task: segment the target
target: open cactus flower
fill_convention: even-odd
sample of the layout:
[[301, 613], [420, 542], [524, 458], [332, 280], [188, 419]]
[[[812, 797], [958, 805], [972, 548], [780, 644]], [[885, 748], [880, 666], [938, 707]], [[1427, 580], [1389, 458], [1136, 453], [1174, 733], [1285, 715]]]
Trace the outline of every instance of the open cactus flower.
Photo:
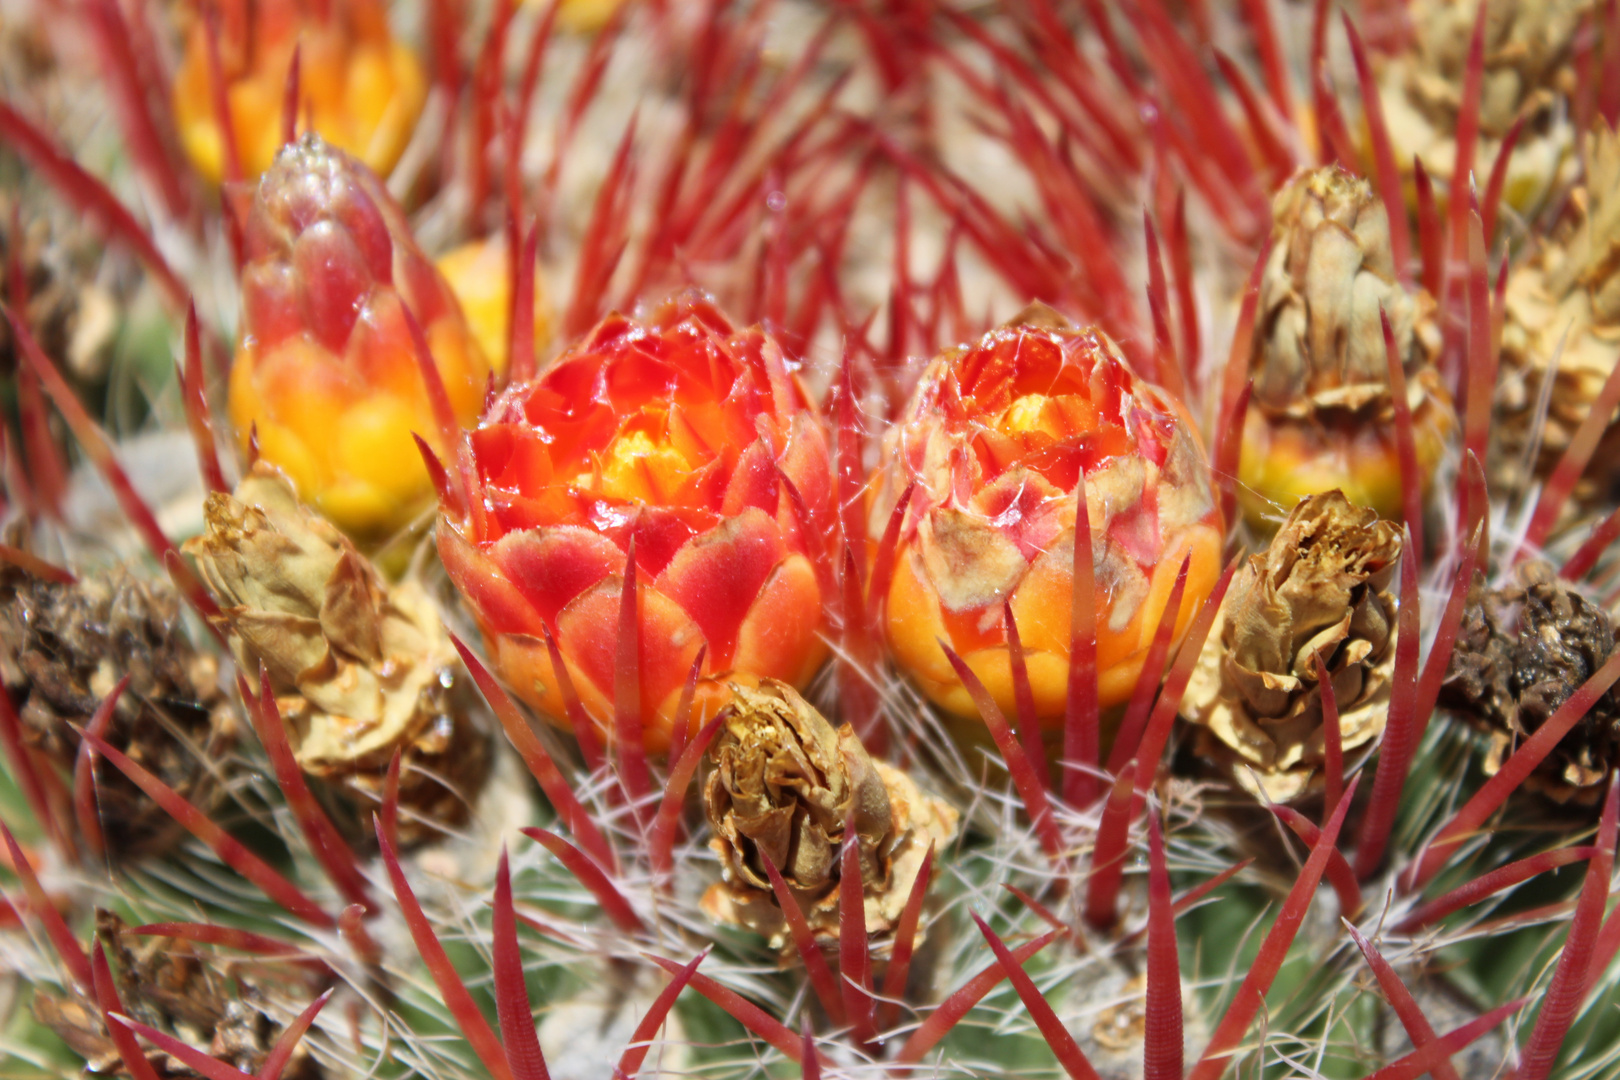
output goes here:
[[761, 330], [737, 330], [709, 300], [691, 295], [661, 307], [643, 322], [612, 314], [529, 384], [512, 386], [493, 403], [469, 438], [476, 514], [447, 505], [437, 533], [443, 563], [479, 622], [502, 674], [518, 694], [558, 723], [569, 724], [565, 694], [543, 636], [551, 634], [585, 713], [611, 738], [621, 599], [631, 552], [635, 556], [641, 723], [647, 749], [657, 752], [669, 745], [679, 699], [693, 663], [703, 652], [697, 718], [712, 715], [727, 696], [724, 679], [774, 678], [803, 686], [823, 660], [824, 597], [815, 562], [832, 519], [829, 440], [775, 340]]
[[398, 207], [368, 168], [314, 134], [284, 148], [261, 180], [245, 229], [246, 263], [242, 273], [243, 337], [230, 376], [229, 413], [240, 447], [281, 469], [293, 481], [299, 496], [348, 533], [364, 540], [379, 540], [409, 524], [431, 505], [434, 489], [414, 440], [419, 434], [441, 454], [447, 454], [407, 317], [419, 323], [456, 421], [469, 425], [477, 415], [493, 372], [447, 283], [414, 240]]
[[[185, 151], [199, 172], [216, 183], [228, 178], [227, 149], [233, 142], [243, 179], [251, 180], [269, 168], [282, 142], [286, 89], [296, 49], [299, 66], [297, 117], [329, 143], [353, 155], [380, 176], [389, 174], [408, 144], [427, 98], [426, 72], [416, 54], [389, 32], [387, 7], [378, 0], [269, 0], [228, 0], [217, 4], [217, 40], [210, 41], [209, 17], [200, 12], [191, 20], [173, 92], [175, 114]], [[212, 50], [216, 48], [231, 133], [220, 130]]]
[[1031, 310], [966, 347], [948, 350], [930, 362], [902, 418], [885, 439], [873, 516], [879, 530], [902, 492], [916, 482], [901, 528], [884, 625], [894, 660], [934, 702], [962, 717], [979, 715], [940, 645], [950, 644], [1011, 716], [1015, 698], [1003, 610], [1010, 606], [1025, 653], [1038, 718], [1050, 727], [1064, 715], [1068, 679], [1077, 499], [1083, 473], [1095, 582], [1098, 699], [1104, 707], [1123, 703], [1131, 695], [1183, 560], [1190, 567], [1174, 636], [1178, 640], [1220, 573], [1222, 529], [1205, 453], [1182, 405], [1135, 374], [1117, 347], [1101, 331], [1072, 328], [1049, 311]]

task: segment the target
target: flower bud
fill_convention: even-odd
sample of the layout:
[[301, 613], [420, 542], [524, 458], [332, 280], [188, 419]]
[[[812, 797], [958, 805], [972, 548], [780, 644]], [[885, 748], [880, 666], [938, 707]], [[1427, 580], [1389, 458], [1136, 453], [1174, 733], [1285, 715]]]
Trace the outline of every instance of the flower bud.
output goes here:
[[1346, 752], [1371, 744], [1385, 729], [1393, 674], [1396, 602], [1390, 588], [1401, 550], [1401, 532], [1371, 510], [1353, 506], [1341, 492], [1333, 491], [1298, 502], [1264, 552], [1253, 555], [1234, 577], [1183, 699], [1182, 716], [1201, 727], [1200, 754], [1230, 770], [1241, 786], [1272, 801], [1289, 801], [1319, 789], [1326, 746], [1317, 656], [1326, 664], [1339, 713], [1340, 743]]
[[356, 161], [311, 135], [284, 149], [261, 181], [245, 231], [247, 261], [242, 276], [244, 335], [229, 379], [229, 414], [245, 454], [256, 439], [259, 455], [288, 474], [300, 496], [338, 526], [360, 538], [379, 539], [406, 525], [432, 503], [432, 486], [412, 434], [423, 436], [441, 456], [446, 455], [405, 315], [409, 309], [422, 328], [457, 420], [466, 425], [476, 417], [492, 373], [448, 285], [412, 239], [405, 218], [374, 176]]
[[636, 558], [641, 720], [647, 749], [660, 753], [668, 744], [680, 695], [700, 648], [704, 655], [696, 716], [712, 715], [724, 703], [727, 682], [772, 677], [803, 686], [825, 657], [822, 591], [814, 561], [833, 522], [827, 435], [774, 340], [760, 329], [737, 331], [709, 301], [693, 295], [659, 309], [645, 324], [612, 314], [528, 385], [512, 387], [494, 403], [468, 442], [478, 485], [472, 509], [446, 504], [438, 535], [442, 560], [489, 640], [491, 653], [510, 686], [550, 719], [567, 726], [566, 702], [543, 636], [552, 634], [583, 708], [604, 737], [611, 738], [621, 605], [631, 544]]
[[[378, 175], [388, 175], [408, 144], [427, 97], [426, 77], [415, 54], [390, 35], [384, 7], [373, 0], [282, 0], [272, 3], [225, 0], [219, 5], [219, 64], [225, 85], [226, 106], [245, 179], [251, 179], [268, 169], [282, 144], [284, 97], [295, 47], [299, 57], [299, 123], [308, 123], [327, 143], [354, 155]], [[187, 28], [184, 53], [174, 86], [173, 105], [183, 145], [197, 170], [216, 184], [225, 177], [225, 143], [219, 126], [207, 23], [199, 16]]]
[[1039, 719], [1050, 727], [1064, 715], [1068, 679], [1077, 491], [1084, 473], [1095, 587], [1099, 700], [1105, 706], [1123, 703], [1132, 692], [1183, 559], [1191, 562], [1175, 633], [1177, 641], [1218, 576], [1222, 530], [1205, 455], [1181, 405], [1134, 374], [1113, 342], [1098, 330], [1076, 330], [1050, 312], [1034, 310], [969, 346], [950, 350], [930, 362], [902, 418], [885, 439], [872, 523], [877, 536], [907, 484], [916, 483], [900, 532], [884, 622], [893, 659], [934, 702], [964, 718], [979, 715], [939, 644], [944, 641], [967, 662], [1009, 716], [1014, 705], [1004, 607], [1010, 604], [1024, 650]]

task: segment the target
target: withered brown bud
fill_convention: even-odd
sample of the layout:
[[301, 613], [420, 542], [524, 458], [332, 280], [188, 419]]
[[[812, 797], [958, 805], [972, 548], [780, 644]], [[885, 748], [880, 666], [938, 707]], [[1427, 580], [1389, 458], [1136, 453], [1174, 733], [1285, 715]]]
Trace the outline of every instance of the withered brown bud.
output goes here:
[[[280, 971], [258, 960], [246, 966], [200, 955], [191, 944], [177, 939], [131, 934], [117, 914], [97, 909], [96, 935], [107, 956], [119, 997], [130, 1017], [193, 1045], [207, 1048], [210, 1054], [251, 1075], [261, 1070], [283, 1026], [269, 1013], [269, 998], [287, 989], [293, 1001], [312, 992], [292, 968]], [[41, 991], [34, 995], [33, 1010], [38, 1020], [57, 1034], [86, 1064], [87, 1075], [129, 1076], [96, 1003], [75, 992], [57, 994]], [[288, 1080], [318, 1080], [325, 1072], [300, 1042], [282, 1074]], [[197, 1075], [186, 1063], [153, 1046], [147, 1046], [146, 1056], [159, 1077], [193, 1077]], [[286, 988], [276, 987], [277, 977], [295, 984]]]
[[1301, 172], [1279, 191], [1273, 202], [1274, 245], [1262, 278], [1259, 309], [1264, 330], [1256, 334], [1253, 403], [1297, 416], [1316, 408], [1331, 406], [1355, 409], [1388, 392], [1386, 349], [1381, 328], [1380, 309], [1389, 317], [1403, 360], [1412, 356], [1416, 303], [1396, 278], [1386, 210], [1368, 182], [1334, 165]]
[[[206, 532], [185, 545], [223, 610], [221, 622], [241, 666], [255, 686], [261, 662], [267, 670], [298, 762], [306, 772], [378, 793], [394, 751], [405, 753], [401, 802], [434, 821], [452, 824], [465, 816], [468, 798], [482, 783], [489, 764], [488, 736], [471, 717], [464, 675], [432, 599], [413, 579], [391, 585], [341, 531], [297, 502], [292, 486], [282, 475], [261, 462], [233, 495], [211, 494], [206, 503]], [[454, 791], [427, 774], [443, 778]]]
[[1240, 475], [1245, 509], [1252, 523], [1260, 527], [1275, 506], [1290, 507], [1307, 495], [1338, 487], [1353, 501], [1394, 519], [1401, 511], [1400, 468], [1383, 320], [1387, 315], [1403, 369], [1419, 467], [1425, 478], [1433, 471], [1457, 425], [1454, 408], [1429, 358], [1438, 344], [1428, 295], [1411, 292], [1399, 279], [1392, 255], [1387, 211], [1369, 184], [1335, 165], [1298, 172], [1273, 198], [1272, 248], [1261, 279], [1254, 339], [1249, 361], [1254, 388], [1244, 430]]
[[[1505, 291], [1502, 358], [1503, 370], [1496, 403], [1499, 422], [1491, 465], [1493, 483], [1505, 490], [1523, 490], [1533, 477], [1548, 477], [1596, 401], [1609, 374], [1620, 362], [1620, 136], [1600, 123], [1587, 142], [1585, 183], [1572, 194], [1566, 215], [1544, 245], [1510, 271]], [[1620, 484], [1620, 430], [1611, 423], [1574, 493], [1578, 505], [1592, 506], [1612, 497]], [[1537, 427], [1539, 400], [1546, 393], [1545, 425]]]
[[[1486, 732], [1491, 740], [1485, 770], [1494, 773], [1519, 741], [1536, 731], [1615, 652], [1615, 633], [1610, 615], [1557, 576], [1547, 563], [1533, 560], [1517, 567], [1515, 583], [1493, 590], [1477, 575], [1469, 594], [1453, 657], [1442, 689], [1441, 702]], [[1602, 696], [1530, 777], [1530, 784], [1558, 800], [1596, 803], [1608, 771], [1620, 764], [1620, 699], [1613, 690]]]
[[905, 773], [871, 758], [849, 724], [836, 730], [788, 684], [766, 678], [757, 689], [733, 685], [733, 700], [721, 715], [722, 728], [709, 752], [711, 766], [703, 796], [724, 878], [704, 898], [704, 909], [719, 922], [749, 927], [773, 939], [777, 947], [785, 943], [785, 923], [776, 903], [765, 860], [776, 866], [818, 935], [837, 937], [841, 849], [851, 824], [857, 836], [868, 932], [874, 935], [888, 934], [899, 916], [930, 844], [942, 847], [955, 836], [958, 815], [952, 807], [922, 792]]
[[[188, 799], [206, 809], [219, 794], [217, 763], [227, 757], [238, 736], [237, 718], [219, 684], [217, 661], [193, 647], [185, 631], [178, 597], [167, 582], [139, 579], [122, 567], [86, 575], [71, 584], [46, 581], [9, 567], [0, 573], [0, 676], [20, 716], [26, 740], [64, 770], [72, 770], [81, 741], [73, 726], [84, 727], [124, 674], [131, 678], [103, 737]], [[171, 817], [117, 770], [103, 766], [96, 777], [103, 837], [114, 856], [143, 855], [183, 834]]]
[[[1526, 122], [1506, 170], [1505, 202], [1519, 211], [1530, 211], [1565, 178], [1573, 167], [1575, 131], [1566, 102], [1576, 91], [1573, 55], [1580, 26], [1599, 5], [1593, 0], [1493, 0], [1485, 7], [1484, 64], [1472, 171], [1481, 181], [1492, 173], [1506, 133], [1521, 115]], [[1412, 28], [1409, 47], [1389, 59], [1379, 76], [1380, 96], [1398, 162], [1409, 171], [1415, 154], [1442, 186], [1457, 189], [1451, 173], [1456, 157], [1456, 140], [1470, 46], [1479, 5], [1471, 0], [1414, 0], [1406, 9]]]
[[1394, 657], [1396, 600], [1389, 590], [1401, 549], [1401, 532], [1368, 509], [1353, 506], [1339, 491], [1333, 491], [1303, 500], [1291, 513], [1265, 552], [1251, 556], [1234, 578], [1189, 685], [1182, 709], [1186, 718], [1203, 728], [1198, 745], [1206, 756], [1231, 769], [1242, 787], [1275, 801], [1294, 800], [1318, 787], [1325, 746], [1317, 655], [1326, 663], [1339, 710], [1341, 742], [1347, 752], [1377, 739], [1386, 722]]

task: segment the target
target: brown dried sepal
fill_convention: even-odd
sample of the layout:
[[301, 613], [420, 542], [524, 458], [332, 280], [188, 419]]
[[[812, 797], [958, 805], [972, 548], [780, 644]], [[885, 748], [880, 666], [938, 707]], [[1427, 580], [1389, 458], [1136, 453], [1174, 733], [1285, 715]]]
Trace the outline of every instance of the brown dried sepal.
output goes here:
[[432, 600], [414, 579], [390, 585], [342, 532], [298, 502], [291, 484], [276, 470], [260, 462], [232, 495], [214, 493], [206, 500], [206, 532], [185, 545], [223, 610], [221, 622], [238, 660], [256, 690], [261, 661], [268, 672], [299, 765], [309, 774], [365, 790], [362, 807], [373, 806], [394, 751], [403, 751], [401, 803], [432, 821], [448, 825], [462, 820], [490, 765], [488, 735], [474, 720], [464, 674]]
[[1432, 305], [1426, 295], [1411, 296], [1397, 279], [1391, 250], [1388, 217], [1371, 184], [1334, 165], [1301, 171], [1273, 198], [1273, 246], [1261, 280], [1258, 322], [1250, 364], [1255, 383], [1251, 403], [1270, 416], [1307, 420], [1322, 412], [1366, 415], [1389, 409], [1388, 361], [1379, 312], [1388, 315], [1403, 362], [1411, 370], [1428, 354]]
[[[167, 1033], [251, 1075], [260, 1071], [283, 1026], [267, 1012], [269, 997], [293, 994], [287, 1008], [317, 991], [304, 980], [284, 971], [292, 985], [276, 988], [266, 976], [273, 971], [260, 961], [249, 966], [199, 954], [189, 943], [176, 939], [130, 934], [118, 915], [98, 908], [96, 932], [108, 958], [120, 1000], [128, 1017]], [[85, 1062], [87, 1075], [131, 1077], [110, 1037], [97, 1004], [77, 992], [55, 993], [39, 990], [33, 998], [34, 1017], [60, 1037]], [[148, 1060], [160, 1077], [188, 1078], [199, 1076], [190, 1067], [142, 1040]], [[301, 1042], [281, 1075], [287, 1080], [316, 1080], [325, 1073]]]
[[[105, 738], [193, 803], [208, 809], [219, 797], [218, 763], [226, 760], [239, 735], [237, 716], [219, 685], [217, 660], [193, 647], [184, 629], [179, 598], [167, 582], [139, 579], [122, 567], [83, 575], [73, 584], [44, 581], [9, 565], [0, 571], [0, 675], [22, 719], [25, 741], [65, 772], [73, 768], [81, 741], [73, 726], [83, 727], [124, 674], [131, 680], [111, 719]], [[107, 850], [116, 857], [138, 856], [162, 848], [184, 833], [172, 818], [118, 771], [104, 766], [97, 775], [97, 799]]]
[[956, 835], [958, 813], [948, 804], [923, 792], [904, 772], [871, 758], [849, 724], [835, 729], [789, 685], [766, 678], [757, 689], [733, 684], [733, 700], [721, 715], [721, 730], [709, 752], [711, 767], [703, 792], [704, 807], [716, 837], [711, 843], [721, 862], [723, 878], [704, 895], [703, 908], [718, 923], [744, 927], [765, 935], [777, 949], [787, 945], [787, 929], [763, 860], [768, 858], [777, 867], [818, 937], [837, 940], [841, 848], [851, 822], [857, 835], [868, 933], [880, 941], [894, 929], [931, 842], [940, 849]]
[[[1514, 747], [1543, 724], [1615, 651], [1615, 633], [1610, 615], [1561, 579], [1546, 562], [1530, 561], [1517, 567], [1515, 583], [1491, 590], [1477, 574], [1469, 594], [1453, 659], [1442, 687], [1441, 702], [1485, 732], [1491, 741], [1484, 768], [1493, 775]], [[1604, 778], [1620, 763], [1620, 699], [1613, 690], [1601, 697], [1529, 778], [1528, 784], [1557, 800], [1594, 804], [1602, 794]]]
[[1200, 726], [1200, 752], [1227, 769], [1246, 790], [1274, 801], [1294, 800], [1319, 788], [1325, 745], [1316, 655], [1326, 661], [1340, 714], [1341, 743], [1347, 752], [1372, 743], [1386, 723], [1394, 658], [1396, 600], [1389, 588], [1399, 557], [1402, 537], [1396, 526], [1334, 491], [1305, 499], [1294, 508], [1265, 552], [1253, 555], [1235, 576], [1189, 684], [1183, 707], [1185, 718]]
[[[1505, 490], [1522, 490], [1533, 477], [1548, 477], [1594, 404], [1609, 374], [1620, 361], [1620, 137], [1601, 123], [1587, 140], [1587, 182], [1572, 193], [1565, 218], [1542, 248], [1510, 271], [1505, 294], [1501, 378], [1496, 403], [1500, 422], [1492, 466], [1494, 482]], [[1588, 507], [1611, 498], [1620, 482], [1620, 433], [1612, 423], [1575, 491], [1576, 502]], [[1527, 461], [1542, 393], [1547, 393], [1546, 419], [1532, 460]], [[1550, 388], [1544, 386], [1550, 372], [1554, 377]]]

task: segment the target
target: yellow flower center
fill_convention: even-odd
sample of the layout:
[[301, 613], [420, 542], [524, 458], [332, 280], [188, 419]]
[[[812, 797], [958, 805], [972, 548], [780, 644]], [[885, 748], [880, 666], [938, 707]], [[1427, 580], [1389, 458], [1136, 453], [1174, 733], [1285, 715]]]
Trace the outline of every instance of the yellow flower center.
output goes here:
[[668, 442], [655, 440], [644, 430], [631, 430], [617, 436], [601, 454], [594, 483], [586, 484], [602, 496], [617, 500], [664, 504], [670, 501], [693, 466], [686, 456]]

